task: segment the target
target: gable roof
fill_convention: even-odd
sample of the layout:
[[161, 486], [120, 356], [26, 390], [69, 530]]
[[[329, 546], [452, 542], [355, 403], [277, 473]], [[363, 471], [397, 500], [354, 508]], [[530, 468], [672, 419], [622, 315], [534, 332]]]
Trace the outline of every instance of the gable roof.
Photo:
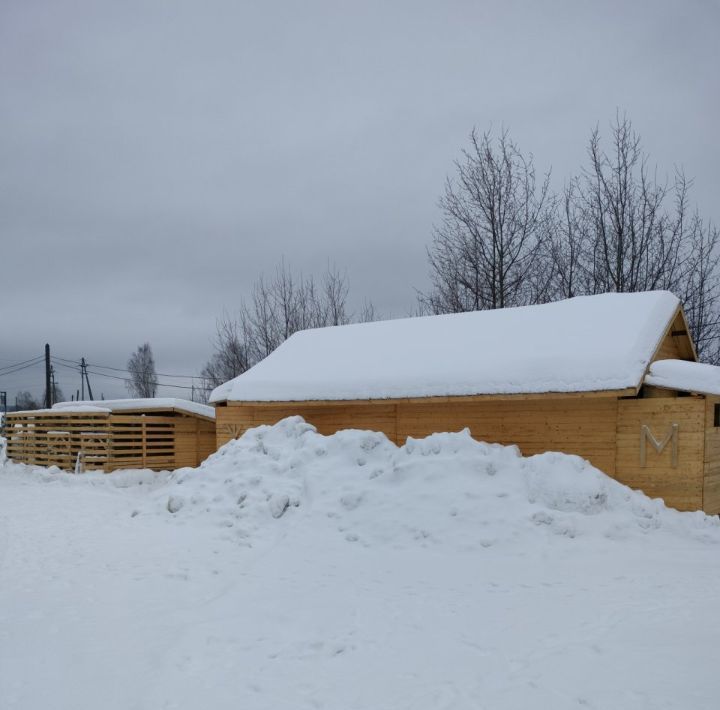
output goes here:
[[493, 394], [567, 393], [639, 388], [647, 368], [679, 308], [679, 300], [667, 291], [584, 296], [542, 305], [375, 322], [308, 330], [294, 334], [258, 365], [214, 390], [209, 401], [280, 401], [349, 400]]

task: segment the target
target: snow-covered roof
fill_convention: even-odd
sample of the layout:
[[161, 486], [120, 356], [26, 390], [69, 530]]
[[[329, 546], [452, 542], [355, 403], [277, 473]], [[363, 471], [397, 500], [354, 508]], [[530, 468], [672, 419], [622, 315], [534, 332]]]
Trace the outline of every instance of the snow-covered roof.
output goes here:
[[173, 410], [213, 419], [215, 418], [215, 412], [213, 407], [182, 399], [172, 398], [147, 398], [143, 399], [124, 399], [93, 401], [60, 402], [54, 405], [52, 409], [70, 412], [108, 411], [146, 411]]
[[58, 415], [58, 410], [67, 411], [71, 411], [75, 413], [87, 413], [91, 414], [110, 413], [110, 409], [106, 407], [96, 406], [80, 402], [68, 402], [66, 403], [57, 403], [50, 409], [43, 409], [31, 410], [33, 414], [54, 414]]
[[668, 359], [653, 362], [644, 380], [646, 384], [659, 387], [689, 392], [714, 395], [720, 395], [720, 367], [701, 363], [680, 360]]
[[618, 390], [639, 387], [648, 365], [679, 306], [679, 300], [666, 290], [631, 294], [608, 294], [580, 297], [542, 305], [365, 323], [302, 331], [295, 334], [252, 369], [213, 390], [210, 401], [280, 401], [347, 400], [488, 394], [548, 393]]

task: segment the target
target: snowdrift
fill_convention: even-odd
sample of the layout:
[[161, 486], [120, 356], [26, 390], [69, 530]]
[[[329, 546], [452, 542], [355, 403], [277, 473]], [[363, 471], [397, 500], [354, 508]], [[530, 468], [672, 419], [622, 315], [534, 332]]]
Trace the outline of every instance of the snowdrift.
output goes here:
[[5, 610], [0, 647], [0, 692], [6, 706], [24, 710], [49, 707], [115, 710], [131, 708], [234, 709], [380, 708], [390, 710], [554, 708], [713, 710], [717, 707], [717, 663], [720, 525], [702, 513], [679, 513], [615, 482], [578, 457], [549, 453], [524, 459], [516, 448], [477, 443], [467, 433], [439, 434], [398, 447], [378, 433], [352, 430], [323, 437], [300, 418], [291, 418], [271, 427], [257, 427], [221, 449], [199, 468], [159, 474], [141, 470], [77, 475], [0, 461], [0, 609]]
[[475, 550], [541, 539], [548, 535], [572, 539], [588, 535], [620, 540], [657, 531], [720, 541], [720, 522], [702, 513], [680, 513], [619, 483], [578, 457], [554, 452], [524, 458], [517, 448], [474, 441], [468, 431], [435, 434], [421, 440], [410, 439], [399, 448], [382, 434], [368, 431], [346, 430], [324, 437], [300, 417], [290, 417], [273, 426], [262, 426], [248, 431], [239, 439], [228, 443], [196, 469], [183, 469], [170, 476], [168, 486], [157, 492], [156, 508], [184, 522], [204, 520], [225, 529], [235, 540], [250, 547], [300, 527], [322, 528], [352, 544], [370, 546], [381, 544], [394, 547], [450, 545], [460, 549]]

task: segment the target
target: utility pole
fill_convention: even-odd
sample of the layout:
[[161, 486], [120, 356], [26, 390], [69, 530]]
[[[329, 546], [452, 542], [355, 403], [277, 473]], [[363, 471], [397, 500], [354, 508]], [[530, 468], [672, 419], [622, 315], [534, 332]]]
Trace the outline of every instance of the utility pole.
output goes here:
[[89, 398], [92, 402], [94, 399], [90, 383], [87, 368], [87, 364], [85, 367], [85, 376], [88, 389], [89, 397]]
[[7, 414], [7, 392], [5, 391], [0, 391], [0, 405], [3, 409], [4, 414]]
[[87, 365], [86, 361], [83, 356], [81, 359], [81, 377], [82, 395], [82, 399], [85, 400], [85, 384], [87, 381], [88, 392], [90, 401], [94, 399], [93, 396], [87, 370]]
[[51, 403], [52, 399], [50, 387], [51, 387], [51, 379], [50, 348], [49, 344], [45, 344], [45, 385], [46, 389], [45, 406], [47, 409], [51, 409]]
[[51, 364], [50, 372], [51, 376], [51, 406], [56, 403], [55, 400], [56, 394], [56, 390], [55, 375], [54, 368]]

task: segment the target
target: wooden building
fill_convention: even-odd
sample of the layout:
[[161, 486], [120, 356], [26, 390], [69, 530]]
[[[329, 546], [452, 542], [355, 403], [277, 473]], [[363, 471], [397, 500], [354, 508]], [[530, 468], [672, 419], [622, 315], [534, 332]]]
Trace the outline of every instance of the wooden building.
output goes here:
[[720, 368], [699, 364], [679, 300], [667, 291], [632, 294], [605, 294], [528, 307], [348, 325], [296, 333], [260, 364], [214, 391], [210, 400], [216, 405], [218, 447], [256, 425], [274, 423], [289, 415], [300, 415], [325, 434], [349, 427], [382, 431], [396, 443], [440, 431], [456, 431], [466, 427], [479, 440], [518, 445], [525, 456], [551, 450], [580, 455], [614, 478], [678, 509], [720, 513]]
[[67, 471], [100, 470], [107, 472], [119, 469], [146, 468], [157, 470], [170, 470], [186, 466], [196, 466], [215, 450], [215, 414], [213, 408], [184, 400], [167, 398], [61, 403], [51, 409], [8, 413], [4, 425], [8, 457], [14, 461], [33, 465], [56, 466]]

